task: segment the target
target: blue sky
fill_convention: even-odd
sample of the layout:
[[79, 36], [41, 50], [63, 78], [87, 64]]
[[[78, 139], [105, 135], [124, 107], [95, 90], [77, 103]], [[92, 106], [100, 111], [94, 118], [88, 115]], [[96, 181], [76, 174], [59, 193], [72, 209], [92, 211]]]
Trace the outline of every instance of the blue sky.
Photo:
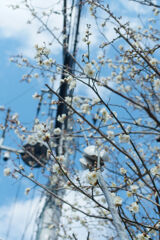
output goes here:
[[[35, 33], [38, 26], [38, 22], [28, 26], [26, 23], [29, 16], [25, 11], [21, 10], [14, 11], [8, 8], [7, 4], [19, 2], [20, 1], [1, 0], [0, 5], [0, 85], [1, 83], [0, 92], [0, 105], [4, 105], [7, 108], [11, 108], [12, 113], [16, 111], [19, 115], [22, 123], [32, 124], [35, 114], [37, 103], [32, 97], [35, 92], [39, 92], [43, 84], [39, 82], [36, 79], [29, 84], [20, 82], [21, 77], [25, 72], [24, 70], [9, 62], [9, 58], [13, 55], [23, 52], [28, 57], [32, 59], [33, 55], [33, 47], [35, 43], [39, 43], [48, 40], [49, 36], [45, 34], [41, 37]], [[3, 177], [3, 171], [4, 167], [13, 165], [11, 160], [9, 163], [4, 163], [1, 157], [0, 164], [0, 186], [1, 190], [0, 205], [0, 237], [3, 240], [15, 240], [20, 239], [21, 234], [20, 229], [22, 229], [22, 233], [26, 223], [22, 221], [24, 215], [27, 215], [31, 205], [36, 206], [38, 200], [37, 196], [31, 200], [32, 194], [26, 197], [24, 193], [25, 188], [33, 185], [25, 180], [20, 183], [11, 178]], [[121, 9], [120, 15], [123, 15], [125, 19], [129, 19], [135, 26], [139, 24], [137, 18], [137, 14], [142, 14], [144, 21], [148, 13], [147, 9], [139, 5], [134, 5], [126, 0], [113, 0], [112, 9], [119, 13], [116, 9]], [[10, 136], [9, 133], [6, 137], [5, 144], [11, 146], [16, 146], [15, 141], [15, 136]], [[113, 31], [109, 26], [107, 35], [110, 40], [114, 35]], [[56, 42], [52, 50], [58, 56], [59, 47]], [[5, 116], [5, 112], [0, 112], [0, 124], [4, 122]], [[93, 39], [94, 47], [96, 44], [98, 34], [95, 32]], [[87, 14], [84, 14], [82, 21], [83, 27], [87, 19]], [[5, 236], [7, 233], [8, 226], [10, 226], [10, 234], [7, 239]], [[19, 228], [14, 224], [18, 222], [22, 222]], [[18, 239], [16, 234], [12, 235], [17, 230], [19, 233]], [[14, 219], [11, 220], [11, 213], [14, 213]], [[44, 1], [39, 0], [40, 3], [43, 7]], [[28, 240], [28, 236], [23, 240]], [[52, 1], [46, 1], [50, 4]], [[38, 195], [41, 192], [36, 191]]]

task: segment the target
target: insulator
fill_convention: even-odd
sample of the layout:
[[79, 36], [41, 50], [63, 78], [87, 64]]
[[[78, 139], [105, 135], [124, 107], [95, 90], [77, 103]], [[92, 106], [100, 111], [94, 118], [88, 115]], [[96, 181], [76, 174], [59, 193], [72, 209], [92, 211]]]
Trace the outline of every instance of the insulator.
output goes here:
[[83, 168], [86, 169], [90, 168], [90, 165], [92, 165], [90, 161], [89, 161], [85, 158], [80, 158], [80, 162]]
[[3, 160], [6, 161], [8, 161], [10, 157], [10, 153], [11, 152], [7, 151], [5, 152], [4, 152], [3, 156]]
[[[83, 158], [80, 159], [80, 162], [83, 168], [86, 169], [92, 169], [96, 167], [97, 165], [98, 158], [98, 154], [97, 147], [95, 145], [91, 145], [87, 147], [84, 150]], [[104, 165], [104, 161], [107, 161], [108, 159], [108, 155], [105, 150], [102, 150], [99, 152], [100, 156], [100, 165], [102, 166]]]
[[96, 146], [92, 145], [89, 146], [84, 149], [84, 157], [86, 157], [90, 159], [90, 161], [95, 161], [97, 158], [97, 151]]

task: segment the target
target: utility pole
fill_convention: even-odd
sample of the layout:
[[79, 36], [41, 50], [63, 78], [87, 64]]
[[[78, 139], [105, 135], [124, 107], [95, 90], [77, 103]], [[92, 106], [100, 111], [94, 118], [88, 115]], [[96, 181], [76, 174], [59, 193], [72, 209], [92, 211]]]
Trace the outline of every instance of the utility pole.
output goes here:
[[[63, 34], [65, 37], [63, 40], [63, 66], [61, 78], [64, 79], [66, 76], [66, 72], [74, 73], [75, 66], [75, 62], [74, 60], [76, 55], [77, 47], [78, 35], [80, 22], [82, 7], [82, 0], [72, 1], [70, 16], [70, 20], [68, 22], [67, 11], [67, 0], [63, 0]], [[61, 213], [61, 208], [55, 199], [51, 196], [47, 195], [44, 206], [41, 213], [39, 217], [38, 226], [36, 237], [36, 240], [58, 240], [58, 232]], [[69, 132], [69, 124], [70, 120], [68, 115], [68, 111], [64, 103], [60, 103], [57, 107], [56, 117], [55, 122], [55, 128], [60, 128], [61, 130], [65, 130], [65, 132]], [[57, 136], [56, 143], [57, 144], [56, 151], [56, 156], [63, 154], [67, 160], [67, 152], [65, 151], [67, 143], [63, 140], [63, 136]], [[53, 185], [50, 181], [49, 188], [60, 197], [63, 198], [64, 190], [57, 190], [60, 182], [62, 178], [60, 176]], [[69, 93], [68, 83], [64, 82], [60, 85], [59, 95], [63, 98], [67, 96], [73, 96], [73, 91]], [[63, 115], [61, 114], [66, 114], [67, 117], [64, 124], [58, 121], [58, 116]], [[67, 165], [68, 160], [65, 164]]]

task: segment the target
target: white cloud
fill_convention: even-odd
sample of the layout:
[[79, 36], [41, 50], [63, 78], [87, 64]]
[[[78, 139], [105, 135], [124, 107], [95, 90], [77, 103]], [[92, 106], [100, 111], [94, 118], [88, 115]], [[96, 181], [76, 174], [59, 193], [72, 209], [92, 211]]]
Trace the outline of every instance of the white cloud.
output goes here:
[[[91, 88], [86, 85], [85, 86], [84, 88], [84, 83], [78, 82], [77, 80], [77, 87], [75, 88], [74, 95], [77, 95], [83, 97], [92, 98], [90, 99], [95, 98], [97, 98], [97, 96], [95, 92], [94, 92], [92, 88]], [[104, 101], [108, 100], [108, 96], [109, 97], [111, 93], [112, 92], [108, 90], [108, 89], [103, 86], [97, 86], [97, 91], [100, 96]], [[114, 88], [115, 83], [110, 81], [109, 84], [108, 82], [109, 87]], [[85, 81], [88, 83], [88, 79], [86, 77]]]
[[[13, 10], [13, 9], [9, 7], [9, 5], [18, 4], [22, 1], [18, 0], [1, 0], [0, 3], [0, 37], [3, 38], [10, 38], [13, 40], [18, 40], [20, 43], [19, 52], [24, 52], [25, 55], [29, 57], [34, 55], [33, 54], [33, 46], [38, 43], [39, 44], [53, 40], [53, 36], [51, 36], [48, 32], [44, 32], [40, 34], [37, 34], [37, 31], [40, 25], [40, 23], [36, 20], [31, 24], [27, 24], [28, 20], [32, 19], [31, 16], [30, 12], [25, 9], [24, 7], [20, 7], [19, 9]], [[51, 16], [50, 21], [52, 24], [52, 30], [54, 27], [58, 28], [61, 26], [62, 22], [62, 18], [60, 15], [56, 15], [56, 18]], [[46, 2], [39, 0], [36, 3], [37, 9], [42, 12], [42, 9], [47, 10]], [[58, 51], [60, 46], [55, 40], [54, 43], [52, 47], [52, 49], [55, 54], [59, 52]], [[54, 5], [54, 9], [57, 11], [61, 9], [61, 4], [59, 5]], [[47, 1], [49, 7], [53, 1], [49, 0], [50, 1]], [[15, 53], [15, 48], [14, 51]]]
[[[45, 197], [41, 198], [37, 196], [33, 199], [23, 200], [17, 200], [17, 202], [9, 205], [2, 205], [0, 208], [0, 240], [5, 240], [8, 229], [9, 233], [7, 240], [14, 240], [21, 239], [24, 232], [24, 236], [23, 240], [28, 240], [31, 236], [35, 236], [37, 228], [37, 224], [39, 215], [40, 214], [45, 201]], [[62, 216], [60, 220], [59, 229], [60, 227], [59, 233], [60, 235], [59, 240], [63, 239], [68, 240], [70, 239], [69, 235], [75, 234], [77, 237], [77, 239], [87, 239], [88, 232], [90, 232], [90, 237], [93, 240], [99, 239], [100, 240], [109, 239], [112, 237], [117, 240], [116, 235], [115, 229], [111, 223], [102, 219], [98, 219], [85, 216], [84, 214], [78, 211], [73, 210], [69, 205], [63, 204], [62, 209]], [[97, 207], [93, 201], [89, 200], [83, 195], [77, 191], [73, 190], [67, 190], [64, 196], [64, 200], [83, 211], [91, 215], [103, 215], [103, 210]], [[87, 186], [88, 184], [86, 174], [88, 173], [88, 169], [78, 174], [82, 185]], [[100, 190], [94, 189], [94, 193], [98, 194], [100, 196], [95, 197], [98, 202], [107, 207], [102, 194]], [[108, 212], [108, 218], [110, 215]], [[51, 226], [53, 223], [51, 221]], [[64, 231], [65, 228], [66, 234]]]
[[[28, 20], [32, 19], [31, 14], [25, 8], [20, 5], [21, 0], [0, 0], [0, 36], [4, 38], [10, 38], [18, 40], [20, 43], [18, 49], [19, 52], [23, 52], [27, 57], [33, 57], [33, 47], [36, 43], [40, 43], [47, 42], [51, 41], [53, 38], [48, 32], [44, 32], [40, 34], [37, 34], [37, 30], [40, 25], [39, 21], [35, 21], [31, 24], [27, 24]], [[130, 18], [128, 13], [139, 14], [146, 14], [151, 9], [148, 7], [140, 7], [140, 5], [134, 2], [123, 0], [119, 0], [118, 4], [114, 5], [114, 9], [115, 13], [121, 5], [123, 13], [123, 16], [128, 16], [129, 21], [133, 22], [135, 20]], [[91, 24], [91, 29], [92, 33], [91, 40], [92, 46], [95, 46], [101, 38], [100, 34], [99, 34], [93, 17], [91, 17], [89, 12], [86, 12], [81, 19], [80, 32], [80, 38], [84, 37], [85, 28], [86, 24]], [[37, 12], [47, 11], [52, 8], [55, 11], [61, 11], [62, 9], [61, 1], [54, 1], [54, 5], [52, 0], [46, 0], [48, 1], [40, 0], [32, 0], [32, 6], [35, 6]], [[49, 20], [48, 25], [51, 29], [57, 36], [57, 32], [53, 29], [55, 27], [60, 29], [58, 36], [60, 39], [60, 34], [62, 27], [61, 28], [63, 19], [61, 15], [57, 14], [52, 16]], [[105, 34], [109, 40], [112, 40], [115, 35], [113, 28], [110, 23], [107, 23], [107, 30]], [[59, 52], [60, 46], [55, 39], [52, 47], [52, 51], [56, 54]], [[21, 6], [18, 10], [13, 10], [7, 6], [12, 4], [16, 4]], [[81, 42], [80, 48], [86, 49], [85, 43]]]
[[129, 16], [128, 11], [133, 13], [136, 14], [143, 14], [141, 15], [148, 13], [151, 9], [151, 8], [144, 5], [139, 5], [141, 4], [137, 3], [134, 1], [119, 0], [122, 5], [123, 9], [127, 14], [127, 16], [128, 14]]
[[35, 229], [35, 221], [38, 213], [41, 208], [43, 201], [40, 202], [40, 198], [36, 196], [36, 198], [23, 201], [17, 201], [17, 202], [10, 205], [9, 206], [3, 205], [0, 208], [0, 239], [4, 240], [6, 237], [7, 231], [9, 231], [9, 234], [7, 240], [14, 240], [21, 239], [23, 233], [25, 230], [25, 236], [24, 240], [29, 240]]

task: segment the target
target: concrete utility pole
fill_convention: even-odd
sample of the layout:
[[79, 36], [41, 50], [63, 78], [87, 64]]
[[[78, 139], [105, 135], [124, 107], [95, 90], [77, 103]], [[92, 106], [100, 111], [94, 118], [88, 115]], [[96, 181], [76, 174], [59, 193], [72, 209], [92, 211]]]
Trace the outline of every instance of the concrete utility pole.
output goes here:
[[[65, 74], [66, 70], [71, 73], [74, 73], [75, 63], [74, 59], [76, 55], [78, 35], [82, 6], [82, 0], [72, 1], [70, 16], [70, 22], [67, 17], [68, 11], [67, 0], [63, 0], [63, 33], [66, 37], [63, 41], [63, 65], [62, 74], [61, 78], [63, 79], [67, 76]], [[61, 208], [55, 199], [47, 194], [45, 203], [39, 218], [37, 232], [36, 236], [36, 240], [58, 240], [58, 235], [59, 225], [61, 213]], [[66, 132], [69, 130], [69, 122], [70, 120], [68, 115], [68, 111], [66, 107], [62, 102], [57, 106], [57, 110], [55, 122], [55, 128], [59, 128], [58, 127]], [[62, 154], [65, 155], [66, 160], [67, 158], [67, 152], [65, 151], [67, 142], [66, 144], [62, 139], [63, 135], [59, 137], [57, 137], [56, 144], [57, 142], [56, 153], [57, 156]], [[67, 96], [72, 96], [73, 92], [69, 92], [68, 88], [68, 84], [65, 82], [61, 84], [59, 94], [63, 99]], [[55, 184], [49, 183], [49, 188], [55, 193], [59, 196], [63, 198], [64, 192], [61, 190], [57, 190], [61, 180], [60, 176]], [[60, 115], [66, 113], [67, 117], [64, 124], [60, 123], [57, 119]], [[67, 160], [66, 163], [67, 166]]]

